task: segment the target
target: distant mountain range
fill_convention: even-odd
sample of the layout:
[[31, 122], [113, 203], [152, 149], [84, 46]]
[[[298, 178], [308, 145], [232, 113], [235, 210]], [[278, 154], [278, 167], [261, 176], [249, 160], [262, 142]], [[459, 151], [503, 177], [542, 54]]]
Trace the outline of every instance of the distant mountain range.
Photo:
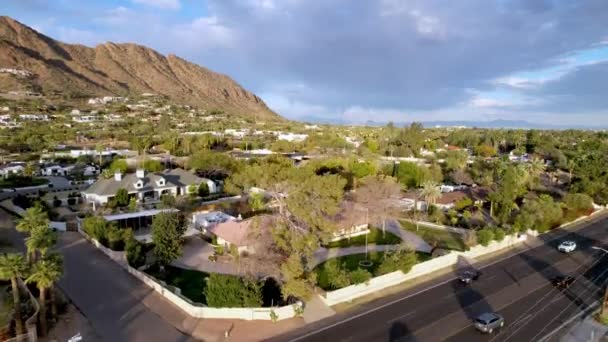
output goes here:
[[228, 76], [217, 73], [173, 55], [165, 56], [147, 47], [129, 43], [124, 44], [106, 43], [90, 48], [82, 45], [68, 44], [54, 40], [9, 17], [4, 16], [0, 18], [0, 69], [26, 70], [25, 76], [7, 72], [0, 73], [0, 91], [24, 90], [75, 97], [112, 96], [133, 96], [145, 93], [152, 93], [165, 96], [179, 103], [199, 106], [204, 109], [219, 109], [228, 113], [270, 120], [282, 119], [268, 107], [259, 97], [243, 88]]
[[[446, 120], [444, 121], [422, 121], [421, 124], [425, 127], [457, 127], [462, 126], [472, 128], [496, 128], [529, 129], [554, 129], [558, 130], [565, 129], [598, 129], [598, 126], [586, 125], [564, 125], [546, 124], [534, 123], [523, 120], [498, 120], [478, 121], [456, 120], [452, 121]], [[355, 123], [339, 118], [327, 118], [311, 116], [299, 119], [302, 121], [326, 124], [349, 125], [385, 126], [389, 121], [383, 122], [369, 120], [363, 123]], [[393, 122], [394, 125], [400, 127], [409, 125], [413, 122]]]

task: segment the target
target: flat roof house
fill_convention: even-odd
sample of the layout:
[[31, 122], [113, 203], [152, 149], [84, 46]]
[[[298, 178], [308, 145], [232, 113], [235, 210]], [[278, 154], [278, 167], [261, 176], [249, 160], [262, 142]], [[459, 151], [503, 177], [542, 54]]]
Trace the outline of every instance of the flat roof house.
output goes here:
[[93, 204], [107, 204], [116, 194], [118, 190], [122, 188], [126, 189], [129, 195], [136, 197], [138, 201], [153, 200], [159, 200], [162, 195], [167, 194], [178, 196], [188, 194], [188, 188], [192, 185], [198, 186], [203, 182], [207, 184], [210, 193], [216, 193], [218, 190], [216, 184], [212, 181], [208, 179], [199, 177], [192, 173], [182, 169], [174, 169], [161, 172], [147, 173], [143, 170], [138, 170], [134, 173], [125, 174], [117, 173], [110, 179], [101, 178], [81, 193], [86, 203]]

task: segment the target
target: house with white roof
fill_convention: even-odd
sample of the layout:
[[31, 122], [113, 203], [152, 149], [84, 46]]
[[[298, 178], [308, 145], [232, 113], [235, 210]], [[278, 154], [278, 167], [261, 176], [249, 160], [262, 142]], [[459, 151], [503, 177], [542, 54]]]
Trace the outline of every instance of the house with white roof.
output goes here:
[[12, 175], [19, 175], [24, 173], [26, 165], [24, 162], [12, 162], [2, 165], [0, 165], [0, 175], [6, 178]]

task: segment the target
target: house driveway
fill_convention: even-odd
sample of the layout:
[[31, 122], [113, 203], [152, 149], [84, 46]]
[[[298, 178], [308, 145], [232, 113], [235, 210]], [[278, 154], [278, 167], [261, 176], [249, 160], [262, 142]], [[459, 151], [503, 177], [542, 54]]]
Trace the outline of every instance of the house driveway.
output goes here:
[[419, 236], [413, 233], [403, 229], [401, 229], [401, 226], [397, 220], [391, 219], [386, 221], [386, 230], [400, 237], [404, 243], [410, 247], [410, 248], [419, 252], [431, 253], [433, 247], [424, 240]]
[[183, 251], [182, 257], [171, 263], [175, 266], [210, 273], [217, 273], [235, 275], [240, 274], [237, 266], [231, 263], [213, 262], [209, 260], [209, 256], [214, 255], [214, 249], [212, 245], [199, 237], [194, 236], [184, 240]]

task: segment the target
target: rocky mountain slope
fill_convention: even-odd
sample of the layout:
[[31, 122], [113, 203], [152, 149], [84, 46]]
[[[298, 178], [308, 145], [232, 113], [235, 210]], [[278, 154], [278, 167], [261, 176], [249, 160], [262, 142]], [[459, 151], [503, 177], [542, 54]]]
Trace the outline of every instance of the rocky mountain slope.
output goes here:
[[123, 44], [105, 43], [92, 48], [81, 45], [66, 44], [52, 39], [9, 17], [0, 17], [0, 69], [7, 68], [27, 70], [32, 74], [28, 76], [0, 73], [0, 91], [29, 89], [47, 94], [60, 93], [78, 97], [99, 96], [133, 96], [145, 93], [153, 93], [166, 96], [179, 103], [199, 106], [208, 109], [220, 109], [234, 114], [262, 119], [281, 119], [278, 115], [271, 111], [259, 97], [243, 88], [229, 77], [207, 69], [173, 55], [164, 56], [149, 48], [134, 44]]

